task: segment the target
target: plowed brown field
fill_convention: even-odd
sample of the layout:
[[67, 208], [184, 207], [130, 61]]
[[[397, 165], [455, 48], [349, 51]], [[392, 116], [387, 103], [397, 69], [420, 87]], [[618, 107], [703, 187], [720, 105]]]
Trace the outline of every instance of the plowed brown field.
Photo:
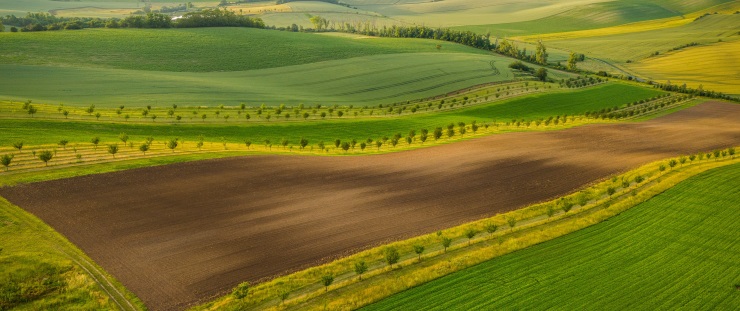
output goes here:
[[38, 216], [67, 237], [138, 296], [153, 310], [181, 309], [226, 291], [241, 281], [253, 281], [277, 275], [385, 241], [421, 234], [502, 212], [567, 193], [594, 181], [648, 162], [677, 155], [740, 144], [740, 104], [707, 103], [671, 115], [643, 123], [587, 126], [554, 132], [516, 133], [493, 136], [431, 148], [383, 155], [355, 157], [258, 156], [201, 161], [45, 182], [0, 189], [0, 195]]

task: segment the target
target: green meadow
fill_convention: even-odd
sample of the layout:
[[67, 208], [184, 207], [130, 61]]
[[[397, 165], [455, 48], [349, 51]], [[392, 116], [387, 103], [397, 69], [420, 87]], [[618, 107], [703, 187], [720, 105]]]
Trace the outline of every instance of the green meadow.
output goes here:
[[662, 310], [677, 309], [730, 310], [740, 304], [738, 289], [740, 283], [740, 238], [735, 227], [740, 220], [740, 192], [733, 180], [740, 180], [740, 164], [730, 166], [711, 170], [688, 179], [654, 198], [602, 223], [532, 247], [503, 256], [411, 289], [364, 308], [363, 310], [396, 310], [403, 309], [426, 310], [519, 309], [592, 309], [609, 310], [640, 309]]

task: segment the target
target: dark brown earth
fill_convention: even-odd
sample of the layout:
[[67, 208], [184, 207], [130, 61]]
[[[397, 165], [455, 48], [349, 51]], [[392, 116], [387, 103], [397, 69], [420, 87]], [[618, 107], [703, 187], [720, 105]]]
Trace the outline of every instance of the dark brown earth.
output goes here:
[[567, 193], [594, 181], [648, 162], [672, 156], [740, 144], [740, 104], [708, 103], [645, 123], [587, 126], [555, 132], [517, 133], [498, 135], [431, 148], [391, 154], [360, 157], [255, 156], [193, 162], [45, 182], [0, 189], [0, 195], [35, 214], [67, 237], [138, 296], [153, 310], [182, 309], [226, 291], [241, 281], [263, 279], [313, 264], [326, 258], [391, 240], [429, 232], [520, 207]]

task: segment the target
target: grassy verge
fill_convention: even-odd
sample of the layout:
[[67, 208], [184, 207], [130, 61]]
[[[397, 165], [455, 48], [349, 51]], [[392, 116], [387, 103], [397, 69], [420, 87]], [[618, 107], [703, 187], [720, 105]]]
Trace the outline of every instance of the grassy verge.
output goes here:
[[[260, 284], [252, 288], [249, 298], [239, 300], [229, 295], [207, 304], [194, 308], [196, 310], [292, 309], [309, 310], [334, 310], [358, 308], [424, 283], [502, 255], [556, 238], [599, 223], [647, 200], [674, 186], [683, 180], [712, 168], [740, 162], [727, 156], [718, 160], [687, 160], [683, 167], [666, 170], [666, 161], [652, 163], [602, 182], [557, 200], [543, 203], [431, 234], [374, 248], [321, 266], [312, 268]], [[385, 261], [388, 248], [398, 249], [400, 260], [390, 269]], [[361, 281], [353, 269], [358, 262], [365, 262], [369, 268]], [[320, 282], [324, 275], [332, 275], [335, 281], [326, 294]], [[418, 259], [413, 246], [424, 246], [425, 251]], [[451, 244], [445, 249], [441, 243], [446, 238], [451, 239]], [[492, 232], [486, 230], [492, 224], [498, 228]], [[472, 237], [468, 238], [468, 232], [472, 232]]]
[[0, 310], [122, 310], [145, 310], [144, 306], [138, 299], [93, 262], [80, 250], [58, 233], [34, 216], [0, 198]]
[[408, 290], [371, 305], [362, 310], [436, 309], [442, 310], [497, 309], [503, 308], [542, 309], [550, 308], [620, 310], [639, 302], [640, 308], [653, 309], [698, 309], [729, 310], [740, 304], [736, 286], [740, 281], [740, 236], [735, 225], [740, 222], [738, 181], [740, 177], [740, 164], [710, 170], [689, 178], [655, 197], [628, 210], [611, 220], [529, 248], [485, 262]]

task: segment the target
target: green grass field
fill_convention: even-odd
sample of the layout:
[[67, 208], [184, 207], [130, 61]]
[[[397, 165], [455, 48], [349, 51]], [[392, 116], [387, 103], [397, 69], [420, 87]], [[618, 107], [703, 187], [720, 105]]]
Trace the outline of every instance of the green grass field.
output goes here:
[[[347, 35], [298, 33], [240, 28], [204, 28], [198, 29], [141, 30], [137, 29], [114, 30], [106, 29], [28, 33], [0, 33], [0, 38], [9, 43], [0, 46], [0, 70], [11, 74], [0, 76], [0, 93], [3, 99], [82, 105], [95, 104], [100, 107], [167, 105], [237, 105], [242, 102], [273, 105], [307, 103], [369, 105], [410, 100], [437, 95], [478, 84], [516, 79], [507, 66], [513, 60], [465, 46], [430, 40], [375, 38]], [[555, 79], [569, 76], [553, 72]], [[138, 42], [135, 49], [130, 48], [130, 42]]]
[[[48, 65], [53, 66], [127, 69], [153, 71], [198, 72], [240, 71], [306, 64], [324, 61], [385, 54], [435, 52], [438, 41], [428, 40], [382, 38], [360, 39], [317, 34], [287, 32], [245, 28], [228, 28], [161, 29], [87, 29], [80, 31], [59, 31], [24, 33], [0, 33], [0, 38], [4, 43], [0, 48], [0, 64]], [[487, 54], [483, 51], [457, 44], [445, 44], [443, 53], [456, 53]]]
[[284, 138], [297, 142], [300, 137], [305, 137], [313, 144], [322, 140], [328, 143], [336, 139], [348, 140], [355, 139], [361, 140], [393, 135], [398, 132], [404, 135], [413, 129], [428, 128], [431, 132], [436, 126], [443, 127], [450, 123], [491, 122], [494, 118], [500, 123], [515, 119], [533, 119], [566, 114], [572, 115], [625, 104], [637, 100], [650, 98], [663, 93], [652, 89], [619, 83], [613, 83], [579, 90], [526, 96], [505, 101], [447, 112], [404, 116], [390, 119], [384, 118], [349, 118], [341, 120], [281, 122], [255, 122], [248, 124], [174, 124], [168, 123], [128, 124], [124, 123], [38, 120], [29, 118], [19, 119], [7, 119], [0, 122], [0, 132], [8, 133], [0, 136], [0, 145], [7, 146], [22, 139], [27, 145], [46, 144], [54, 144], [63, 139], [73, 142], [88, 143], [92, 136], [99, 136], [103, 141], [116, 142], [119, 133], [126, 132], [135, 142], [151, 135], [159, 140], [179, 137], [191, 142], [200, 135], [204, 135], [208, 141], [218, 141], [222, 138], [228, 142], [242, 143], [247, 138], [256, 143], [269, 139], [275, 143]]
[[655, 197], [605, 222], [529, 248], [494, 259], [474, 267], [449, 275], [368, 306], [363, 310], [395, 310], [400, 309], [433, 310], [506, 309], [597, 309], [604, 310], [645, 309], [698, 309], [729, 310], [740, 304], [737, 287], [740, 283], [740, 237], [735, 228], [740, 219], [739, 205], [740, 192], [735, 181], [740, 179], [740, 165], [736, 164], [727, 167], [711, 170], [691, 178]]

